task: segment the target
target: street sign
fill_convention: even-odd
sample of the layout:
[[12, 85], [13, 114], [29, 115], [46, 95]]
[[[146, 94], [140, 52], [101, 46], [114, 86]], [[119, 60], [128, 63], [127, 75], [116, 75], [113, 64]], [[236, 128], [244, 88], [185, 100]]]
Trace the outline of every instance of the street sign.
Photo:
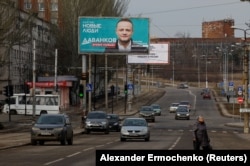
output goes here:
[[234, 82], [229, 82], [229, 86], [234, 86]]
[[240, 108], [240, 112], [242, 113], [246, 112], [250, 112], [250, 108]]
[[237, 99], [239, 104], [242, 104], [244, 100], [243, 101], [243, 97], [238, 97], [238, 99]]
[[86, 91], [88, 92], [92, 91], [92, 84], [87, 84], [86, 87]]
[[129, 90], [133, 90], [133, 84], [129, 84], [127, 85]]

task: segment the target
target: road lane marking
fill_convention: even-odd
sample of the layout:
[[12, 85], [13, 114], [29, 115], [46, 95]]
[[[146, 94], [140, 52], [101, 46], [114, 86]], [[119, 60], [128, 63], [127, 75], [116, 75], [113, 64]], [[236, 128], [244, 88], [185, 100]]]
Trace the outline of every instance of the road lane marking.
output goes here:
[[69, 157], [67, 158], [72, 157], [81, 153], [82, 152], [77, 152], [73, 154], [66, 156]]
[[61, 161], [65, 158], [61, 158], [56, 160], [43, 164], [46, 165], [50, 165], [57, 162]]
[[174, 143], [168, 150], [172, 150], [178, 143], [180, 141], [181, 137], [178, 137], [176, 141]]

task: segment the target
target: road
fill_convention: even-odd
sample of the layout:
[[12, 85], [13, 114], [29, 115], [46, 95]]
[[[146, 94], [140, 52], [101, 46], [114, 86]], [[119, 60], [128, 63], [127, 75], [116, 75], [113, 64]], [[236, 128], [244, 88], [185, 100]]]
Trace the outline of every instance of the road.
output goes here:
[[[224, 124], [233, 120], [222, 116], [217, 108], [214, 100], [203, 100], [200, 94], [200, 89], [191, 88], [187, 89], [179, 89], [168, 87], [164, 96], [157, 101], [163, 107], [162, 115], [156, 117], [156, 123], [149, 123], [151, 130], [151, 138], [149, 142], [145, 142], [140, 140], [129, 140], [125, 142], [120, 142], [119, 132], [111, 132], [107, 135], [102, 133], [83, 134], [75, 137], [73, 146], [62, 146], [57, 142], [49, 142], [42, 146], [31, 146], [31, 145], [0, 151], [1, 160], [0, 165], [18, 165], [22, 166], [31, 165], [42, 165], [61, 166], [65, 165], [82, 166], [91, 166], [95, 165], [95, 155], [96, 149], [115, 150], [123, 150], [127, 149], [134, 150], [139, 150], [143, 149], [148, 150], [192, 150], [192, 126], [198, 115], [203, 115], [207, 124], [209, 137], [210, 137], [213, 148], [223, 150], [235, 150], [239, 149], [244, 150], [250, 150], [250, 142], [239, 137], [238, 134], [241, 129], [224, 126]], [[171, 103], [180, 101], [182, 100], [189, 100], [192, 106], [191, 119], [189, 120], [174, 120], [174, 113], [169, 113], [168, 108]]]

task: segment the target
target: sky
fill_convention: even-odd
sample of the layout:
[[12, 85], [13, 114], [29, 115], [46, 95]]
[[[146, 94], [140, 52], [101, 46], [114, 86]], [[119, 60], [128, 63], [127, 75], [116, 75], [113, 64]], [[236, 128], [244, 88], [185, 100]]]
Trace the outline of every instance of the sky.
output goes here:
[[[239, 0], [130, 0], [127, 11], [125, 15], [131, 17], [138, 17], [149, 18], [150, 22], [150, 37], [165, 38], [176, 38], [178, 33], [189, 35], [189, 37], [199, 38], [202, 37], [202, 22], [214, 21], [228, 19], [234, 19], [235, 25], [237, 28], [248, 29], [246, 23], [250, 23], [250, 2], [242, 2]], [[243, 37], [245, 33], [241, 30], [235, 30], [235, 37]]]

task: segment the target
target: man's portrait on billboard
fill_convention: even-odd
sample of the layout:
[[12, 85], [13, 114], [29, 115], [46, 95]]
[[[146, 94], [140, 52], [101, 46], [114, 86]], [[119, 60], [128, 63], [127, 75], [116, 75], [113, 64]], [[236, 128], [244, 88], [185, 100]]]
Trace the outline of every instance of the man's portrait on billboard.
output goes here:
[[[145, 47], [139, 44], [134, 42], [132, 37], [134, 32], [133, 22], [128, 18], [122, 18], [117, 22], [115, 31], [117, 36], [117, 39], [115, 44], [111, 46], [106, 47], [105, 51], [106, 53], [123, 52], [142, 53], [147, 53], [148, 51], [148, 47]], [[146, 33], [145, 35], [147, 35]]]

